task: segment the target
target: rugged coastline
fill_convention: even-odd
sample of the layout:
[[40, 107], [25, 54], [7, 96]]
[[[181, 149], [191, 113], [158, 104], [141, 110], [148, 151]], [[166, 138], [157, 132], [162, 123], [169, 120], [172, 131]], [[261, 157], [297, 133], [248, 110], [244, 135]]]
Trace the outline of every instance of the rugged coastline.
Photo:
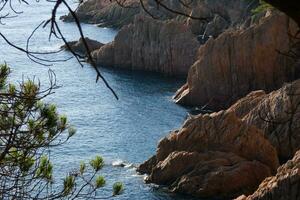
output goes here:
[[[299, 126], [300, 122], [300, 83], [299, 62], [286, 55], [291, 49], [291, 42], [297, 43], [298, 39], [291, 40], [290, 36], [295, 34], [300, 27], [284, 14], [275, 10], [268, 10], [253, 17], [250, 12], [252, 7], [247, 7], [243, 1], [213, 1], [196, 3], [193, 12], [207, 17], [210, 21], [206, 22], [179, 18], [173, 15], [169, 15], [163, 10], [155, 14], [160, 16], [160, 20], [155, 20], [146, 15], [140, 7], [136, 7], [132, 10], [118, 10], [109, 2], [99, 4], [93, 0], [78, 9], [79, 16], [86, 22], [121, 28], [113, 42], [93, 48], [92, 55], [98, 65], [137, 70], [153, 71], [172, 76], [187, 76], [187, 83], [178, 90], [174, 97], [177, 104], [197, 106], [206, 106], [218, 112], [207, 114], [191, 115], [179, 130], [174, 131], [159, 142], [155, 155], [139, 166], [137, 171], [148, 176], [145, 182], [167, 185], [171, 191], [192, 195], [201, 198], [235, 198], [239, 200], [264, 199], [285, 199], [298, 200], [300, 184], [299, 154], [300, 144]], [[120, 18], [127, 19], [120, 23]], [[130, 4], [137, 4], [134, 0]], [[151, 7], [151, 0], [147, 6]], [[219, 5], [226, 5], [222, 9]], [[63, 19], [69, 21], [68, 16]], [[211, 36], [203, 40], [205, 36]]]
[[[175, 130], [168, 136], [159, 142], [156, 155], [147, 161], [138, 168], [138, 172], [149, 174], [146, 182], [153, 182], [159, 184], [165, 184], [169, 185], [171, 190], [189, 194], [204, 198], [211, 198], [215, 197], [224, 198], [233, 198], [243, 194], [248, 195], [255, 191], [261, 181], [270, 176], [276, 174], [276, 170], [279, 165], [279, 161], [283, 163], [290, 159], [292, 159], [296, 151], [300, 149], [300, 136], [297, 127], [300, 123], [300, 112], [299, 103], [300, 81], [298, 80], [284, 86], [278, 90], [267, 94], [263, 91], [255, 91], [238, 101], [228, 109], [223, 111], [211, 114], [202, 114], [190, 117], [179, 130]], [[297, 179], [296, 184], [299, 184], [300, 173], [296, 171], [295, 175]], [[284, 183], [281, 187], [287, 187]]]
[[284, 14], [274, 11], [268, 14], [260, 20], [257, 24], [245, 29], [234, 31], [226, 31], [214, 40], [210, 40], [199, 49], [197, 60], [191, 67], [187, 79], [187, 84], [178, 91], [175, 97], [175, 102], [185, 105], [203, 105], [208, 103], [212, 108], [218, 109], [227, 107], [235, 101], [251, 91], [259, 89], [265, 90], [269, 92], [282, 86], [282, 84], [299, 78], [299, 67], [295, 60], [285, 55], [290, 49], [290, 40], [289, 35], [295, 34], [298, 29], [297, 25]]

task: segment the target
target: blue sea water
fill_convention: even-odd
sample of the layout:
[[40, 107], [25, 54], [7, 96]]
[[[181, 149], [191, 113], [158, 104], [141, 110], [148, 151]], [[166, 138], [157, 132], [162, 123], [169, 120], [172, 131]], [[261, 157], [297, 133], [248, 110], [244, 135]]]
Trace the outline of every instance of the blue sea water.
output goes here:
[[[104, 194], [111, 192], [111, 185], [118, 180], [125, 184], [125, 192], [115, 199], [145, 200], [164, 199], [190, 199], [187, 197], [170, 194], [151, 185], [144, 184], [143, 177], [136, 173], [134, 166], [142, 162], [154, 154], [158, 141], [172, 130], [180, 127], [187, 114], [187, 110], [171, 102], [171, 97], [179, 86], [183, 83], [183, 80], [165, 77], [150, 73], [100, 68], [103, 74], [119, 96], [120, 100], [116, 100], [102, 82], [95, 83], [96, 76], [94, 71], [87, 63], [82, 69], [75, 59], [64, 62], [57, 62], [50, 66], [43, 66], [33, 62], [23, 53], [7, 45], [4, 40], [0, 39], [0, 62], [6, 62], [12, 67], [12, 74], [10, 79], [15, 82], [27, 77], [31, 78], [35, 76], [44, 83], [48, 80], [48, 70], [52, 69], [56, 74], [58, 82], [61, 86], [47, 101], [56, 103], [60, 113], [66, 114], [71, 122], [77, 129], [76, 135], [69, 140], [67, 144], [53, 150], [51, 155], [55, 166], [55, 181], [61, 181], [67, 172], [77, 166], [80, 161], [87, 161], [97, 155], [103, 156], [106, 164], [101, 174], [106, 177], [107, 185], [104, 190]], [[31, 32], [42, 20], [46, 20], [50, 17], [53, 3], [41, 1], [37, 3], [33, 3], [29, 6], [15, 7], [24, 12], [17, 18], [13, 18], [3, 21], [6, 25], [1, 25], [0, 31], [15, 44], [25, 47], [27, 39]], [[35, 51], [56, 51], [62, 45], [61, 41], [52, 39], [49, 43], [48, 39], [49, 29], [39, 29], [30, 41], [30, 48]], [[106, 43], [113, 40], [118, 30], [101, 28], [91, 25], [83, 24], [84, 34], [90, 38]], [[75, 40], [80, 37], [74, 24], [58, 22], [69, 40]], [[67, 59], [72, 55], [66, 51], [46, 57], [53, 59]], [[124, 162], [131, 165], [126, 167], [118, 167], [117, 165]], [[58, 15], [67, 14], [65, 9], [60, 9]]]

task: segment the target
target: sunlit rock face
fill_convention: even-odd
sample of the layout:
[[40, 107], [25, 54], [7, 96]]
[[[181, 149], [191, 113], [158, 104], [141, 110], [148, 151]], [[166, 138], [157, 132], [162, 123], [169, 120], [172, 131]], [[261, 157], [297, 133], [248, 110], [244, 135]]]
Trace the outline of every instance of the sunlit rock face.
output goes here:
[[[262, 90], [254, 91], [239, 100], [226, 110], [210, 114], [202, 114], [190, 117], [179, 130], [174, 131], [160, 141], [155, 156], [139, 166], [138, 171], [149, 175], [146, 181], [169, 186], [171, 191], [189, 194], [204, 198], [235, 198], [242, 194], [241, 198], [246, 198], [246, 195], [251, 195], [248, 199], [255, 199], [261, 195], [267, 199], [268, 193], [272, 193], [274, 200], [277, 194], [282, 196], [291, 189], [292, 193], [299, 183], [299, 166], [289, 171], [282, 167], [277, 170], [279, 161], [283, 163], [292, 158], [300, 148], [300, 134], [299, 130], [300, 118], [300, 80], [296, 80], [271, 93], [267, 93]], [[258, 188], [255, 198], [251, 194]], [[266, 178], [277, 173], [277, 175], [271, 179]], [[277, 182], [283, 190], [274, 186]], [[291, 186], [289, 181], [294, 182], [296, 186]], [[296, 195], [288, 193], [287, 198], [290, 194], [295, 199]], [[288, 166], [289, 161], [283, 166]], [[267, 179], [260, 185], [265, 178]]]
[[[140, 8], [137, 0], [128, 0], [126, 4], [126, 8], [118, 5], [117, 1], [105, 0], [88, 0], [81, 4], [76, 11], [77, 16], [80, 21], [86, 23], [97, 24], [103, 27], [112, 27], [119, 28], [123, 26], [132, 22], [135, 15], [140, 12]], [[69, 14], [61, 17], [62, 20], [68, 22], [74, 21], [73, 15]]]
[[204, 105], [208, 104], [211, 108], [218, 109], [227, 107], [239, 98], [254, 90], [261, 89], [268, 91], [280, 88], [283, 83], [287, 81], [293, 80], [299, 75], [299, 71], [291, 58], [279, 52], [288, 52], [290, 49], [290, 38], [289, 33], [294, 34], [297, 28], [296, 24], [283, 14], [277, 12], [267, 17], [261, 19], [259, 23], [244, 30], [226, 31], [217, 38], [211, 39], [204, 45], [200, 48], [197, 60], [190, 69], [188, 76], [187, 84], [180, 89], [175, 96], [176, 103], [187, 105]]
[[169, 75], [186, 75], [190, 67], [195, 60], [195, 56], [199, 46], [199, 44], [196, 38], [191, 32], [187, 25], [173, 21], [164, 22], [160, 21], [156, 21], [147, 16], [140, 15], [135, 17], [134, 23], [123, 27], [117, 35], [114, 41], [93, 52], [93, 56], [98, 64], [101, 65], [138, 70], [143, 70], [159, 72]]
[[257, 91], [253, 92], [236, 102], [229, 110], [233, 111], [245, 122], [249, 125], [256, 126], [264, 132], [264, 135], [276, 149], [279, 157], [282, 162], [292, 158], [296, 151], [300, 149], [300, 134], [299, 130], [300, 120], [300, 79], [289, 84], [286, 84], [281, 88], [268, 94], [262, 91]]
[[300, 151], [297, 151], [292, 159], [278, 168], [276, 175], [267, 178], [262, 182], [257, 190], [251, 195], [247, 196], [243, 195], [235, 200], [283, 200], [287, 199], [292, 200], [299, 200], [300, 176]]
[[216, 197], [223, 198], [232, 198], [244, 193], [249, 194], [253, 192], [262, 180], [275, 173], [279, 165], [276, 151], [269, 141], [263, 137], [263, 132], [255, 127], [248, 125], [236, 116], [235, 112], [226, 111], [222, 111], [217, 113], [200, 115], [193, 117], [185, 122], [181, 129], [173, 132], [168, 136], [160, 141], [157, 150], [156, 155], [139, 167], [138, 171], [149, 174], [146, 182], [152, 182], [158, 184], [169, 185], [171, 191], [189, 194], [199, 197], [206, 198]]

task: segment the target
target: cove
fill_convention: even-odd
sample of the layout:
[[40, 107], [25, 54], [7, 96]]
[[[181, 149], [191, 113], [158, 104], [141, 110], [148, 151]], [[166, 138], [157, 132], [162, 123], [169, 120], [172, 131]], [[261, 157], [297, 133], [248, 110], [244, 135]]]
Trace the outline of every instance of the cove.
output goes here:
[[[56, 104], [60, 113], [66, 114], [71, 122], [77, 128], [77, 133], [67, 144], [55, 149], [51, 155], [55, 166], [55, 177], [63, 179], [67, 172], [78, 166], [80, 161], [86, 161], [96, 155], [100, 155], [104, 157], [106, 165], [101, 173], [106, 179], [108, 184], [103, 193], [110, 193], [110, 185], [117, 181], [122, 181], [126, 187], [123, 195], [117, 197], [116, 199], [187, 199], [189, 198], [169, 194], [153, 186], [143, 184], [143, 177], [136, 174], [134, 166], [144, 161], [154, 153], [158, 141], [170, 131], [180, 127], [187, 114], [187, 110], [171, 102], [171, 97], [184, 80], [173, 78], [167, 78], [156, 74], [108, 69], [102, 69], [103, 74], [120, 97], [119, 101], [115, 100], [113, 96], [101, 82], [95, 83], [96, 76], [94, 71], [88, 64], [82, 69], [75, 59], [56, 63], [52, 66], [42, 66], [29, 60], [26, 55], [10, 47], [1, 39], [0, 44], [0, 62], [7, 62], [11, 67], [13, 72], [10, 78], [13, 81], [21, 80], [22, 76], [31, 78], [35, 76], [40, 79], [43, 84], [47, 84], [48, 76], [47, 72], [49, 68], [56, 73], [58, 84], [62, 86], [47, 100]], [[10, 39], [20, 46], [25, 45], [27, 38], [40, 21], [48, 19], [50, 15], [52, 4], [41, 2], [31, 7], [23, 8], [24, 13], [19, 20], [8, 20], [1, 30]], [[32, 50], [41, 51], [53, 51], [59, 49], [62, 43], [54, 39], [48, 44], [48, 30], [39, 30], [31, 40]], [[116, 30], [100, 28], [90, 25], [83, 25], [85, 35], [104, 43], [111, 41], [117, 32]], [[74, 24], [60, 22], [68, 39], [72, 40], [79, 39]], [[54, 55], [50, 55], [49, 59], [68, 59], [71, 55], [67, 51]], [[118, 167], [118, 163], [125, 163], [125, 167]], [[59, 14], [65, 14], [66, 10], [61, 10]]]

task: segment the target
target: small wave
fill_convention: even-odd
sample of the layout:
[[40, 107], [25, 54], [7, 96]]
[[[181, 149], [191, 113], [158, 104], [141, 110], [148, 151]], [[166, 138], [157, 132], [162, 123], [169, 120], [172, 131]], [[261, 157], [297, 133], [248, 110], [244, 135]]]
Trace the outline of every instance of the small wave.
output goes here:
[[128, 163], [120, 159], [117, 160], [112, 162], [112, 166], [118, 167], [131, 168], [136, 168], [136, 166], [132, 163]]
[[130, 176], [134, 177], [138, 177], [143, 178], [143, 180], [148, 176], [146, 175], [141, 174], [135, 173]]
[[119, 159], [119, 160], [114, 161], [112, 162], [112, 166], [122, 166], [124, 162], [125, 161], [123, 161]]

